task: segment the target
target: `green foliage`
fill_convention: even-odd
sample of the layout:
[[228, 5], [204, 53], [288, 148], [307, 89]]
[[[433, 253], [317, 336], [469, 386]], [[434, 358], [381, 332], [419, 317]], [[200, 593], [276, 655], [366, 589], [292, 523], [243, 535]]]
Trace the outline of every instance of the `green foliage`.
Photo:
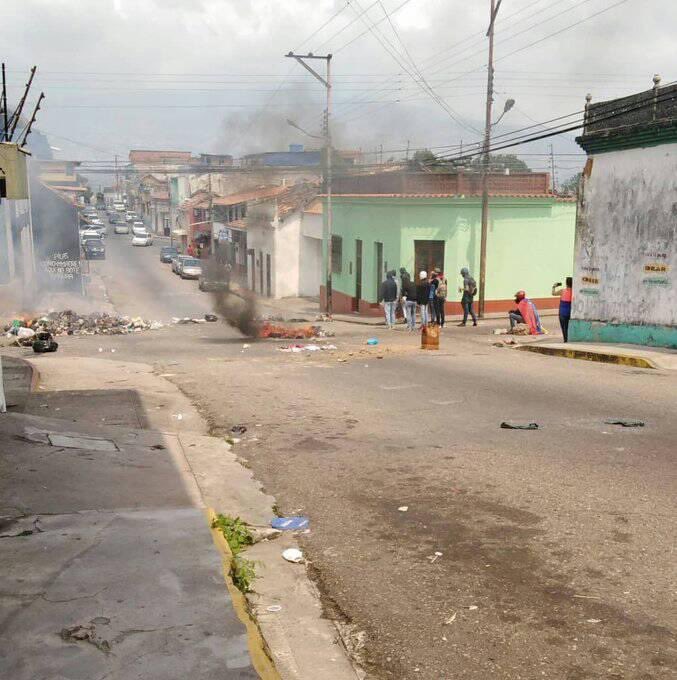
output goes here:
[[253, 582], [256, 578], [256, 574], [255, 570], [256, 562], [238, 556], [234, 558], [231, 568], [231, 577], [235, 586], [243, 593], [251, 591]]
[[235, 558], [245, 547], [254, 544], [253, 536], [247, 526], [239, 517], [233, 518], [222, 514], [218, 514], [212, 524], [212, 528], [218, 528], [224, 536]]
[[249, 592], [256, 577], [255, 567], [256, 563], [240, 556], [241, 551], [254, 543], [253, 535], [247, 526], [239, 517], [233, 518], [219, 513], [212, 523], [212, 528], [216, 528], [224, 535], [233, 556], [230, 573], [234, 585], [242, 592]]
[[[508, 168], [512, 172], [532, 172], [527, 163], [513, 154], [489, 154], [489, 172], [501, 172]], [[469, 166], [475, 169], [481, 169], [482, 163], [482, 156], [476, 156]]]
[[569, 194], [576, 194], [578, 189], [579, 182], [581, 177], [582, 172], [579, 172], [574, 175], [562, 183], [559, 189], [560, 193]]

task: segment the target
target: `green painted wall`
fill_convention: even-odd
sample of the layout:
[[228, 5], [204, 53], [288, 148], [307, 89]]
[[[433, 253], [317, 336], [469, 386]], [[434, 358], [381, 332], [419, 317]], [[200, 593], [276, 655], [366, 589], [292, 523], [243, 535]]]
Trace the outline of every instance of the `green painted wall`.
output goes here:
[[[333, 234], [342, 237], [342, 272], [333, 276], [333, 289], [351, 296], [355, 296], [355, 240], [363, 240], [363, 272], [362, 299], [375, 303], [377, 295], [377, 282], [384, 277], [376, 272], [376, 242], [383, 242], [384, 262], [390, 270], [405, 266], [410, 273], [414, 274], [414, 240], [445, 240], [444, 271], [449, 275], [457, 274], [463, 266], [468, 266], [475, 277], [479, 277], [481, 205], [477, 197], [464, 199], [333, 197]], [[487, 275], [486, 294], [488, 300], [510, 299], [517, 289], [523, 289], [533, 298], [550, 296], [552, 283], [572, 274], [576, 205], [547, 199], [521, 198], [493, 198], [490, 204], [490, 218], [487, 248]]]

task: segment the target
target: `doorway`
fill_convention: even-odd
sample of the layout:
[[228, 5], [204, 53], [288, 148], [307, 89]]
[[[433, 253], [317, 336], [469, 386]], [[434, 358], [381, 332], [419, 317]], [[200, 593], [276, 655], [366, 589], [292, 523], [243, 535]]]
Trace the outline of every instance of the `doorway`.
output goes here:
[[376, 278], [375, 287], [375, 292], [376, 302], [378, 302], [378, 298], [383, 272], [384, 265], [383, 260], [383, 242], [374, 242], [375, 250], [375, 257], [376, 263], [375, 274]]
[[417, 276], [420, 271], [425, 271], [429, 274], [437, 267], [444, 273], [444, 262], [445, 242], [436, 240], [414, 240], [415, 260], [415, 275]]
[[352, 302], [352, 311], [356, 312], [359, 311], [359, 305], [362, 298], [362, 240], [358, 239], [355, 242], [355, 296]]

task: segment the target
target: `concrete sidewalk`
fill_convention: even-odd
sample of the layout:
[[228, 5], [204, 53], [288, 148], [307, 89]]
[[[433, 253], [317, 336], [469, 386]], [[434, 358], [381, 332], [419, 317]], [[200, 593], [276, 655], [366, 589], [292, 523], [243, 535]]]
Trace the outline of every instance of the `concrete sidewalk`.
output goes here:
[[664, 348], [653, 348], [642, 346], [622, 344], [566, 343], [546, 341], [521, 345], [516, 349], [558, 357], [616, 364], [640, 368], [672, 370], [677, 370], [677, 352]]
[[[268, 529], [276, 499], [266, 494], [224, 439], [208, 435], [205, 421], [182, 391], [146, 364], [78, 356], [43, 355], [22, 363], [15, 358], [25, 350], [10, 347], [2, 352], [4, 365], [14, 365], [13, 393], [35, 387], [0, 418], [0, 529], [4, 551], [0, 553], [0, 631], [6, 643], [0, 655], [0, 676], [20, 680], [63, 678], [86, 680], [105, 678], [126, 679], [234, 678], [354, 680], [357, 675], [340, 643], [334, 622], [325, 618], [317, 595], [303, 568], [281, 559], [282, 550], [298, 545], [293, 532], [252, 546], [245, 556], [256, 561], [257, 579], [247, 601], [225, 578], [232, 559], [223, 539], [209, 529], [209, 511], [239, 517], [256, 529]], [[26, 365], [40, 367], [40, 385], [25, 373]], [[282, 608], [282, 614], [268, 611], [273, 604]]]
[[[14, 680], [118, 678], [183, 679], [187, 677], [242, 679], [259, 677], [250, 658], [247, 632], [227, 594], [222, 557], [214, 547], [201, 495], [177, 437], [157, 431], [94, 424], [105, 405], [89, 393], [77, 404], [80, 411], [88, 411], [89, 421], [77, 417], [54, 418], [9, 412], [0, 417], [0, 481], [2, 550], [0, 554], [0, 630], [5, 643], [0, 658], [0, 675]], [[48, 391], [27, 397], [24, 410], [57, 411], [44, 401]], [[54, 403], [67, 404], [64, 396]]]

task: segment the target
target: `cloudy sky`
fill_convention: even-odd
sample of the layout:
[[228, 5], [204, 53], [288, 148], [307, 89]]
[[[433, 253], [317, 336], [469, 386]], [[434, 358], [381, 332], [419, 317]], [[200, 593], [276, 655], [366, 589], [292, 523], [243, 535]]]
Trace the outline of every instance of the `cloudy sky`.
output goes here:
[[[134, 148], [163, 148], [239, 154], [261, 149], [282, 148], [292, 142], [317, 143], [285, 124], [289, 117], [316, 135], [320, 130], [325, 90], [297, 63], [282, 56], [291, 50], [333, 54], [335, 133], [337, 144], [373, 153], [382, 146], [385, 159], [410, 145], [440, 147], [476, 141], [483, 125], [489, 0], [157, 0], [3, 0], [0, 53], [9, 70], [10, 98], [17, 99], [31, 65], [38, 65], [35, 91], [44, 90], [47, 97], [38, 123], [62, 157], [105, 160]], [[517, 103], [496, 128], [499, 135], [581, 109], [588, 91], [595, 101], [647, 89], [655, 72], [668, 82], [677, 78], [674, 31], [677, 21], [675, 0], [503, 0], [496, 24], [496, 114], [508, 96]], [[563, 178], [579, 166], [572, 135], [554, 138], [559, 173]], [[545, 169], [545, 154], [552, 139], [519, 148], [534, 169]]]

